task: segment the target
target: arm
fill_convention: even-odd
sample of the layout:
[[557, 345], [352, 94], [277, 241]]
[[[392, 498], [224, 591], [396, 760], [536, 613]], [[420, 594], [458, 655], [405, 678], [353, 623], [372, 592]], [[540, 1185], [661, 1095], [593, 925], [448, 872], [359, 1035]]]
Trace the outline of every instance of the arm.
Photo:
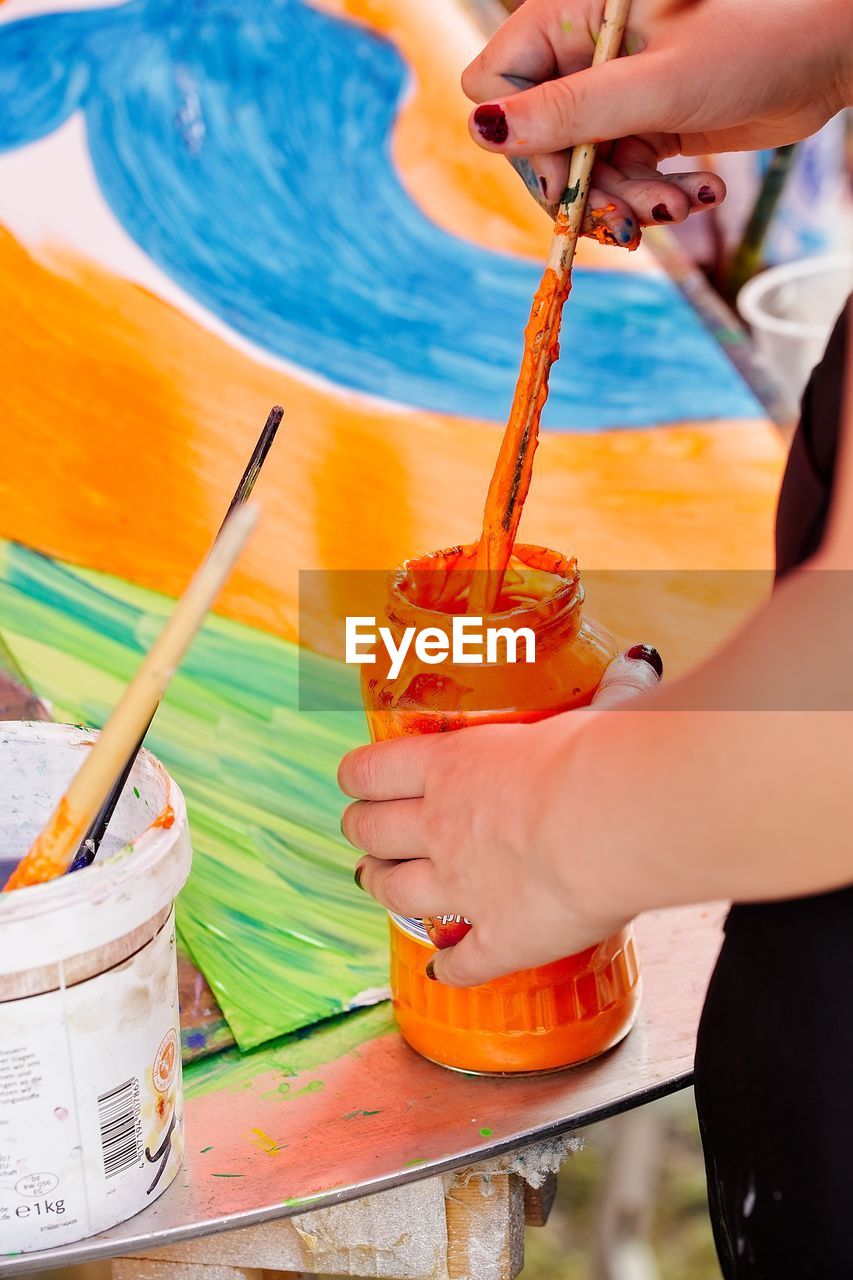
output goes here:
[[363, 885], [394, 911], [419, 917], [440, 908], [466, 915], [475, 925], [463, 942], [436, 957], [435, 973], [448, 984], [467, 985], [582, 949], [644, 909], [723, 898], [769, 899], [818, 893], [853, 882], [850, 800], [853, 781], [853, 381], [849, 380], [831, 523], [823, 549], [804, 572], [793, 574], [725, 649], [695, 672], [621, 710], [573, 712], [529, 726], [499, 726], [362, 747], [343, 760], [339, 777], [345, 793], [362, 799], [344, 813], [344, 834], [370, 857], [360, 859]]
[[[833, 503], [824, 546], [804, 571], [791, 575], [745, 629], [703, 667], [643, 701], [649, 716], [620, 711], [590, 723], [585, 733], [569, 744], [564, 764], [575, 785], [596, 802], [595, 849], [586, 851], [587, 869], [597, 853], [606, 878], [623, 889], [628, 914], [642, 908], [718, 898], [761, 900], [816, 893], [853, 882], [853, 831], [850, 820], [850, 797], [853, 784], [853, 373], [853, 332], [848, 352], [843, 431]], [[607, 768], [621, 780], [619, 815], [602, 803], [602, 783]], [[627, 767], [639, 752], [648, 764], [652, 786], [639, 786]], [[626, 856], [625, 813], [632, 815], [635, 862]]]

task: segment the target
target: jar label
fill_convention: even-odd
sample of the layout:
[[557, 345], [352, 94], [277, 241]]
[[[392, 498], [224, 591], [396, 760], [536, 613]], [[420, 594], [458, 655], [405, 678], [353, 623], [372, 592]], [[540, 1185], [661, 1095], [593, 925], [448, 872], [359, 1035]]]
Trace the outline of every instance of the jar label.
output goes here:
[[72, 986], [0, 1004], [0, 1238], [4, 1252], [38, 1250], [76, 1241], [123, 1221], [151, 1203], [173, 1180], [183, 1156], [183, 1115], [174, 912], [157, 935], [129, 959], [106, 972]]
[[410, 918], [400, 916], [393, 912], [389, 912], [391, 919], [401, 931], [417, 941], [432, 946], [422, 919], [418, 918]]
[[440, 914], [422, 918], [408, 918], [389, 913], [392, 919], [401, 930], [417, 941], [441, 949], [453, 946], [460, 942], [470, 930], [472, 924], [467, 918], [457, 914]]

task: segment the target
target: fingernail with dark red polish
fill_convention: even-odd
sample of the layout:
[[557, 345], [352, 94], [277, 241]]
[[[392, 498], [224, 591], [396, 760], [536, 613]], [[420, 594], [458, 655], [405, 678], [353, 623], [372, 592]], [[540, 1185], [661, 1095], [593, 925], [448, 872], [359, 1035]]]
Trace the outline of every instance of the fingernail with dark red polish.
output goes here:
[[710, 205], [715, 202], [716, 197], [712, 189], [707, 185], [703, 185], [698, 189], [697, 198], [701, 203]]
[[548, 198], [547, 181], [545, 177], [540, 174], [538, 178], [539, 183], [542, 193], [543, 197], [547, 200]]
[[474, 122], [482, 137], [488, 142], [495, 144], [502, 144], [508, 139], [508, 125], [503, 108], [496, 104], [485, 104], [478, 107], [474, 114]]
[[662, 202], [652, 208], [652, 216], [655, 221], [662, 223], [671, 222], [673, 219], [667, 208]]
[[662, 678], [663, 672], [663, 664], [661, 656], [657, 649], [652, 646], [644, 644], [637, 644], [627, 651], [627, 656], [630, 658], [647, 662], [656, 672], [659, 678]]
[[432, 981], [439, 981], [434, 971], [434, 961], [432, 958], [427, 964], [425, 971], [427, 978]]
[[356, 866], [354, 873], [354, 880], [357, 886], [361, 889], [363, 888], [361, 881], [362, 879], [364, 869], [363, 865], [360, 864]]

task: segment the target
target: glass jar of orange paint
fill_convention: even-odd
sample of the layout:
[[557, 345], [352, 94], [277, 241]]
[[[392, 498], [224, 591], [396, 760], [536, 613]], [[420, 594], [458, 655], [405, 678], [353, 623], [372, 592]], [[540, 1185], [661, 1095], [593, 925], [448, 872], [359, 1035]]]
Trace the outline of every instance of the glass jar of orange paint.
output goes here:
[[[479, 724], [530, 722], [588, 704], [618, 646], [605, 628], [583, 615], [583, 589], [576, 561], [540, 547], [517, 545], [495, 613], [482, 626], [517, 633], [514, 663], [507, 643], [488, 654], [484, 640], [480, 656], [495, 659], [476, 662], [476, 639], [466, 642], [467, 662], [453, 661], [453, 619], [465, 614], [476, 556], [474, 545], [443, 550], [405, 563], [390, 582], [386, 610], [387, 626], [398, 648], [408, 628], [431, 629], [432, 651], [450, 650], [440, 664], [421, 660], [410, 645], [396, 678], [390, 676], [391, 660], [386, 648], [376, 647], [375, 664], [362, 667], [362, 693], [372, 740], [379, 741], [404, 735], [448, 731]], [[434, 916], [426, 922], [391, 915], [391, 987], [396, 1021], [406, 1041], [426, 1058], [448, 1067], [476, 1073], [529, 1073], [554, 1070], [590, 1059], [615, 1045], [631, 1028], [639, 1000], [639, 974], [630, 927], [579, 954], [468, 989], [451, 989], [426, 978], [425, 968], [443, 934], [451, 941], [467, 923], [454, 916]], [[527, 654], [524, 631], [535, 636], [535, 661], [517, 660]]]

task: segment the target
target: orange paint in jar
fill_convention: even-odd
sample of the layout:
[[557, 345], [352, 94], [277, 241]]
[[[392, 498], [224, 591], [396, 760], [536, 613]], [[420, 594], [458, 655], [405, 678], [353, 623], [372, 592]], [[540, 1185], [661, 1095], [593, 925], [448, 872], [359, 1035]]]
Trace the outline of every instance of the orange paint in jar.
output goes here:
[[[406, 1041], [423, 1056], [448, 1067], [476, 1073], [527, 1073], [554, 1070], [590, 1059], [616, 1044], [632, 1026], [639, 999], [639, 974], [630, 927], [579, 954], [468, 989], [452, 989], [426, 978], [426, 965], [436, 949], [422, 921], [391, 916], [391, 985], [395, 1018]], [[535, 637], [535, 662], [507, 661], [508, 645], [481, 663], [456, 663], [452, 652], [438, 665], [421, 661], [410, 646], [396, 680], [389, 677], [390, 659], [381, 648], [375, 650], [376, 664], [362, 667], [362, 693], [372, 740], [377, 741], [410, 734], [450, 731], [477, 724], [530, 722], [588, 704], [618, 646], [608, 631], [582, 614], [583, 589], [575, 560], [539, 547], [516, 545], [496, 608], [483, 624], [510, 632], [528, 629]], [[390, 582], [385, 621], [397, 646], [408, 627], [432, 628], [452, 646], [452, 620], [466, 613], [478, 549], [473, 545], [437, 552], [406, 563]], [[450, 915], [430, 919], [430, 935], [454, 941], [466, 924]], [[518, 641], [515, 657], [524, 656], [525, 645]]]

